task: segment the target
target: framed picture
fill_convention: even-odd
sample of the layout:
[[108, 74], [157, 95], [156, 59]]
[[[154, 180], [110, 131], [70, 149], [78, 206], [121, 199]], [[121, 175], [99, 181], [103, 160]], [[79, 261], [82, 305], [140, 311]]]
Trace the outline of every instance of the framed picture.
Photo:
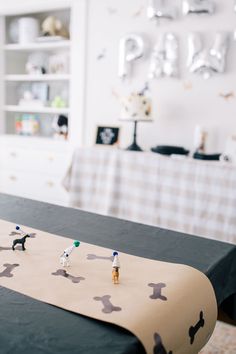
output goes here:
[[120, 127], [109, 127], [99, 126], [97, 127], [96, 138], [96, 144], [101, 145], [113, 145], [118, 144]]

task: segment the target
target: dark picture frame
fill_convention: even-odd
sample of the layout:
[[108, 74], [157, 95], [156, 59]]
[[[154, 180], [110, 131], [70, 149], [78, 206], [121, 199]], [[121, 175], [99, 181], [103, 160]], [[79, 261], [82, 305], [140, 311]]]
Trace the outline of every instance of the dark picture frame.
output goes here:
[[102, 126], [97, 126], [96, 135], [95, 145], [105, 145], [110, 146], [118, 144], [119, 140], [120, 127]]

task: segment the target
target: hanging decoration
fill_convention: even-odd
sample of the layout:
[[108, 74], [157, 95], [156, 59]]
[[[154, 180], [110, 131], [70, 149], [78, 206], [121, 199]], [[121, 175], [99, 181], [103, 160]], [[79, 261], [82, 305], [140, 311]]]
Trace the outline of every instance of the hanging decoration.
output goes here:
[[207, 79], [213, 75], [219, 73], [223, 73], [225, 70], [225, 60], [227, 52], [228, 46], [228, 34], [224, 32], [218, 32], [216, 34], [211, 48], [204, 48], [202, 38], [199, 33], [193, 33], [189, 34], [188, 39], [188, 56], [187, 65], [191, 73], [199, 74], [203, 76], [204, 79]]
[[142, 6], [140, 7], [135, 11], [134, 12], [132, 16], [133, 17], [135, 18], [141, 16], [145, 8], [146, 7]]
[[184, 15], [193, 14], [201, 15], [202, 14], [213, 14], [215, 10], [215, 2], [212, 0], [183, 0], [182, 5], [182, 10]]
[[170, 0], [149, 0], [149, 3], [147, 9], [147, 15], [148, 19], [153, 20], [153, 19], [157, 20], [164, 19], [173, 20], [176, 18], [177, 14], [177, 8], [174, 6], [169, 4], [168, 2], [172, 3], [171, 2]]
[[235, 96], [234, 92], [232, 91], [224, 93], [220, 92], [219, 95], [221, 97], [227, 101], [230, 99], [234, 98]]
[[165, 33], [160, 36], [156, 44], [152, 53], [151, 58], [150, 67], [148, 77], [151, 79], [157, 78], [165, 76], [170, 77], [174, 77], [178, 76], [178, 40], [174, 34], [170, 33]]
[[121, 79], [125, 79], [131, 75], [131, 70], [134, 62], [138, 59], [143, 57], [144, 53], [144, 42], [143, 38], [139, 35], [135, 34], [127, 34], [129, 35], [125, 35], [120, 39], [119, 48], [119, 65], [118, 74]]

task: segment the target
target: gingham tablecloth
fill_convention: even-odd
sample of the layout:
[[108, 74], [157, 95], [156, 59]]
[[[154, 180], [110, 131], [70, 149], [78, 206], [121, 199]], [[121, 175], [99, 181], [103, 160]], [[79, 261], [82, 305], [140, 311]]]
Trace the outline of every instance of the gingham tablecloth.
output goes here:
[[63, 183], [65, 187], [69, 192], [70, 200], [70, 206], [97, 213], [121, 218], [183, 232], [229, 242], [236, 243], [236, 166], [220, 162], [194, 160], [190, 158], [181, 158], [176, 159], [149, 152], [139, 152], [123, 151], [110, 148], [80, 148], [75, 151], [72, 163]]

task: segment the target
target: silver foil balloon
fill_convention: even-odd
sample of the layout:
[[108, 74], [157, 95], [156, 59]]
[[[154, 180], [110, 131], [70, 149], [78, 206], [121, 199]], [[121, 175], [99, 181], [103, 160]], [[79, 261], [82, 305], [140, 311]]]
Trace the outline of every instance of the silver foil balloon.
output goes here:
[[147, 16], [150, 20], [154, 19], [158, 20], [161, 19], [165, 19], [172, 20], [176, 18], [177, 14], [177, 8], [172, 4], [171, 6], [168, 4], [172, 2], [169, 0], [149, 0], [149, 3], [147, 9]]
[[152, 53], [148, 77], [151, 79], [157, 78], [165, 76], [174, 77], [178, 76], [178, 40], [174, 34], [170, 33], [167, 33], [160, 35]]
[[188, 56], [187, 65], [190, 72], [202, 75], [204, 79], [207, 79], [214, 74], [219, 73], [223, 73], [225, 69], [225, 60], [227, 52], [228, 46], [228, 34], [224, 32], [218, 32], [215, 36], [212, 46], [209, 48], [205, 48], [201, 36], [197, 33], [193, 33], [189, 34], [188, 39]]
[[193, 14], [213, 14], [215, 10], [215, 2], [212, 0], [183, 0], [182, 5], [182, 10], [184, 15]]
[[143, 38], [139, 35], [135, 34], [127, 34], [120, 39], [119, 48], [119, 63], [118, 74], [120, 78], [124, 79], [127, 77], [131, 75], [131, 68], [133, 63], [144, 55], [144, 42]]

